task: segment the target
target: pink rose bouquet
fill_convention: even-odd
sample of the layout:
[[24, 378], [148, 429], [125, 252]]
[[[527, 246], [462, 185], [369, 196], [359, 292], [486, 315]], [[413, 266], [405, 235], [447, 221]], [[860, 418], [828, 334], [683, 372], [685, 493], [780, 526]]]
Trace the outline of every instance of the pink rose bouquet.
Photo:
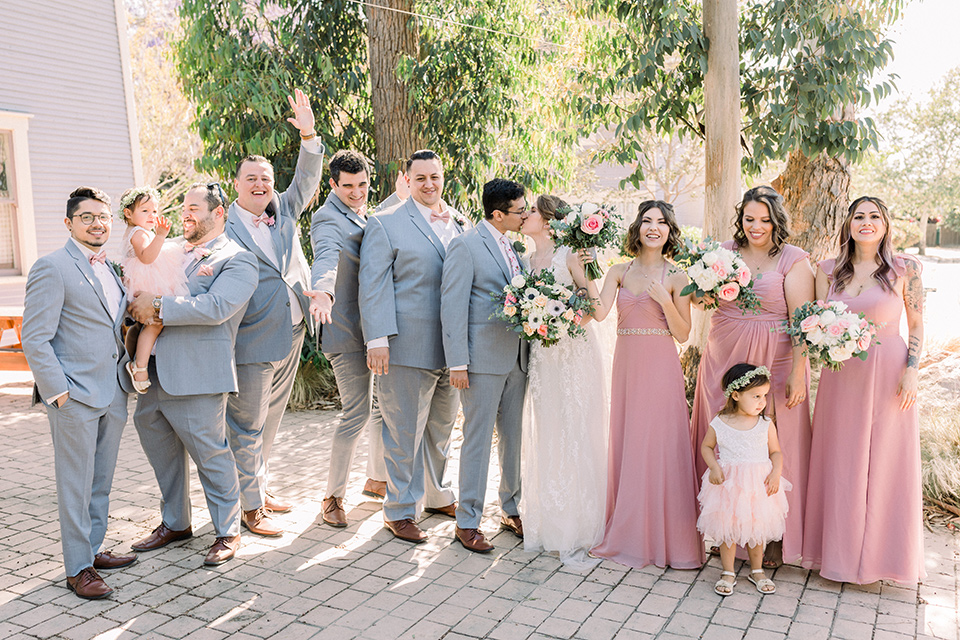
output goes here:
[[697, 242], [689, 238], [684, 238], [684, 245], [675, 258], [676, 263], [684, 270], [691, 281], [682, 291], [682, 296], [695, 292], [698, 297], [710, 296], [714, 299], [706, 308], [717, 308], [719, 301], [734, 302], [744, 311], [759, 312], [759, 303], [754, 292], [752, 274], [738, 253], [724, 248], [717, 242], [708, 237], [703, 241]]
[[[564, 218], [550, 221], [549, 223], [555, 234], [556, 244], [567, 246], [576, 251], [582, 249], [603, 249], [617, 246], [620, 240], [620, 224], [621, 218], [612, 207], [604, 204], [584, 203], [580, 205], [572, 205], [557, 212]], [[586, 265], [585, 269], [586, 277], [591, 280], [600, 279], [603, 274], [599, 264], [595, 261]]]
[[843, 302], [818, 300], [806, 303], [796, 309], [790, 322], [785, 321], [783, 326], [780, 330], [792, 336], [795, 344], [803, 346], [805, 355], [809, 357], [812, 363], [819, 362], [830, 369], [836, 371], [841, 369], [843, 362], [853, 357], [866, 360], [869, 347], [880, 342], [876, 339], [877, 324], [865, 319], [864, 313], [854, 313], [847, 310], [847, 306]]
[[568, 287], [557, 284], [551, 271], [545, 270], [534, 273], [525, 273], [516, 276], [499, 292], [490, 293], [495, 301], [495, 309], [490, 317], [502, 320], [524, 340], [538, 341], [545, 347], [552, 346], [565, 336], [576, 337], [584, 335], [586, 330], [581, 326], [582, 318], [593, 310], [587, 299]]

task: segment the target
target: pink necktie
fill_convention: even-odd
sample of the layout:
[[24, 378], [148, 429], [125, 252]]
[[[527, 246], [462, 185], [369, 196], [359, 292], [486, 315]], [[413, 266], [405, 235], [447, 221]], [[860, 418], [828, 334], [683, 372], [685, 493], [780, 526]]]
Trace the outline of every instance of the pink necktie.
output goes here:
[[275, 222], [275, 218], [265, 213], [261, 214], [263, 215], [253, 217], [253, 221], [257, 229], [261, 223], [266, 223], [270, 227], [274, 226]]
[[501, 235], [499, 239], [500, 243], [503, 247], [507, 256], [508, 262], [511, 272], [511, 276], [520, 275], [521, 271], [520, 267], [512, 248], [506, 237], [506, 236]]
[[434, 211], [431, 211], [431, 216], [430, 221], [431, 223], [435, 222], [439, 220], [444, 222], [446, 225], [450, 220], [450, 215], [448, 211], [445, 211], [441, 213], [438, 213]]
[[100, 252], [90, 256], [89, 261], [91, 265], [95, 265], [96, 263], [105, 264], [106, 259], [106, 255], [104, 251]]

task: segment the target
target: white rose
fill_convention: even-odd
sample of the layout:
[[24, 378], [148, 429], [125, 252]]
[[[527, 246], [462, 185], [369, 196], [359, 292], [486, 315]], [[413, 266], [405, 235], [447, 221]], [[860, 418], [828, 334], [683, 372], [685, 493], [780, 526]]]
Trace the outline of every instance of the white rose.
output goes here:
[[512, 279], [510, 284], [516, 288], [520, 288], [524, 286], [526, 282], [525, 276], [521, 275], [515, 275]]
[[581, 205], [580, 212], [583, 217], [586, 217], [595, 213], [600, 210], [597, 204], [587, 202]]
[[833, 323], [836, 319], [836, 313], [828, 309], [823, 312], [820, 316], [820, 322], [822, 326], [827, 326]]
[[831, 360], [835, 362], [842, 362], [850, 358], [854, 351], [846, 344], [828, 348], [828, 354]]
[[816, 328], [807, 332], [806, 336], [806, 340], [811, 344], [817, 346], [821, 346], [825, 343], [826, 335], [820, 328]]
[[711, 267], [719, 258], [717, 252], [713, 251], [709, 251], [704, 254], [701, 258], [701, 262], [708, 267]]

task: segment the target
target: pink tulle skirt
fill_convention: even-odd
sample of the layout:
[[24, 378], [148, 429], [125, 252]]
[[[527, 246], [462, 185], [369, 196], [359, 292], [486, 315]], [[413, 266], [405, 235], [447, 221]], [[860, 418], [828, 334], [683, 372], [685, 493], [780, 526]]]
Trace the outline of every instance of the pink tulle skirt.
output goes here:
[[189, 291], [184, 268], [184, 253], [175, 243], [166, 242], [154, 263], [146, 264], [142, 263], [134, 256], [127, 257], [123, 263], [125, 285], [129, 295], [139, 292], [163, 295], [188, 295]]
[[704, 536], [720, 543], [742, 546], [764, 545], [768, 542], [781, 539], [784, 533], [788, 504], [785, 492], [792, 488], [791, 483], [781, 477], [779, 489], [774, 495], [768, 496], [763, 482], [772, 469], [772, 464], [768, 461], [755, 463], [721, 464], [725, 480], [720, 486], [709, 483], [709, 470], [704, 473], [698, 499], [702, 507], [696, 526]]

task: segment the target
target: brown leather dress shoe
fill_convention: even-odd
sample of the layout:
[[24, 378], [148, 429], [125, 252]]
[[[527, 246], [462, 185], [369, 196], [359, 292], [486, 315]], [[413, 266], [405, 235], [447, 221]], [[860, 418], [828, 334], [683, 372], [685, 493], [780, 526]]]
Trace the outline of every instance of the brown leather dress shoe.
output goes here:
[[523, 537], [523, 528], [520, 516], [513, 516], [503, 513], [501, 517], [500, 528], [513, 532], [516, 536], [522, 539]]
[[254, 510], [244, 511], [241, 517], [241, 525], [247, 529], [252, 533], [267, 537], [277, 537], [283, 535], [283, 529], [275, 525], [273, 521], [267, 515], [263, 507]]
[[223, 564], [233, 558], [240, 545], [240, 535], [235, 536], [218, 537], [208, 552], [204, 561], [204, 565], [211, 566], [215, 566]]
[[117, 569], [131, 565], [138, 561], [138, 557], [134, 554], [122, 555], [118, 554], [114, 554], [110, 551], [104, 551], [95, 555], [93, 567], [100, 570], [108, 570]]
[[396, 521], [390, 521], [385, 519], [384, 524], [393, 534], [396, 538], [415, 543], [421, 543], [427, 540], [426, 534], [410, 519], [404, 519]]
[[462, 529], [457, 525], [455, 534], [457, 539], [467, 550], [478, 553], [490, 553], [494, 548], [492, 544], [488, 542], [482, 532], [478, 529]]
[[375, 480], [368, 478], [365, 483], [364, 487], [362, 491], [362, 495], [376, 499], [383, 500], [385, 497], [387, 482]]
[[170, 530], [162, 522], [150, 535], [138, 542], [131, 545], [132, 550], [139, 552], [152, 551], [163, 547], [175, 541], [192, 538], [192, 528], [188, 526], [187, 530], [177, 531]]
[[67, 585], [78, 597], [91, 600], [104, 598], [113, 593], [113, 590], [106, 584], [93, 567], [87, 567], [72, 577], [67, 577]]
[[264, 505], [263, 505], [266, 510], [276, 513], [286, 513], [292, 510], [293, 506], [290, 504], [284, 502], [269, 492], [265, 492]]
[[331, 526], [340, 528], [348, 526], [345, 511], [343, 507], [343, 497], [330, 496], [322, 501], [322, 517], [324, 522]]
[[446, 516], [450, 518], [455, 518], [455, 515], [457, 507], [457, 502], [455, 502], [445, 506], [439, 507], [425, 507], [424, 512], [432, 514], [437, 514]]

